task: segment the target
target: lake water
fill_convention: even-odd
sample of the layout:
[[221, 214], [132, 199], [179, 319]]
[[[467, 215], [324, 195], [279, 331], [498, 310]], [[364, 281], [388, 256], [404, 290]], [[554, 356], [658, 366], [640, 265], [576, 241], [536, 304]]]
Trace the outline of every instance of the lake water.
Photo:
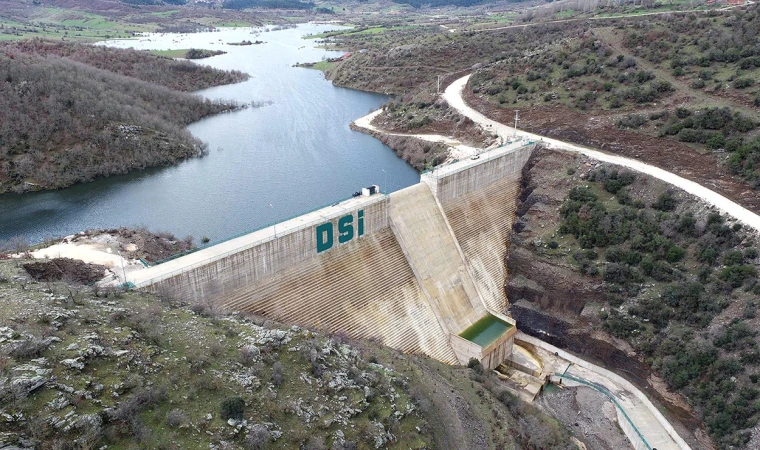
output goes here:
[[[261, 30], [238, 28], [206, 33], [150, 35], [139, 40], [109, 41], [107, 45], [145, 49], [203, 48], [224, 50], [229, 53], [195, 62], [223, 69], [238, 69], [252, 76], [247, 82], [207, 89], [198, 93], [208, 98], [267, 103], [263, 106], [207, 118], [188, 127], [191, 133], [209, 145], [210, 153], [207, 157], [188, 160], [171, 167], [141, 171], [74, 186], [60, 191], [0, 195], [0, 240], [22, 235], [32, 243], [95, 228], [144, 226], [153, 231], [168, 231], [180, 237], [191, 235], [198, 241], [203, 236], [219, 240], [264, 226], [346, 198], [363, 186], [377, 184], [391, 192], [418, 183], [419, 175], [389, 148], [372, 137], [348, 129], [350, 122], [377, 108], [388, 99], [384, 96], [335, 87], [317, 70], [291, 67], [298, 62], [312, 62], [341, 54], [314, 48], [316, 41], [301, 39], [305, 34], [316, 33], [335, 27], [307, 24], [294, 29], [256, 33]], [[264, 40], [263, 45], [229, 46], [228, 42]]]

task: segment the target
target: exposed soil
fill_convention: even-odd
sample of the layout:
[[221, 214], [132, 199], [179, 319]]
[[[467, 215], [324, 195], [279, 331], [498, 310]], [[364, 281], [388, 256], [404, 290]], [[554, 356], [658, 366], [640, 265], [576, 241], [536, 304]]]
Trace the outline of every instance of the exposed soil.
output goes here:
[[24, 268], [34, 280], [47, 282], [64, 280], [76, 284], [90, 284], [100, 280], [104, 275], [106, 268], [100, 265], [88, 264], [81, 261], [69, 258], [56, 258], [49, 260], [32, 262], [23, 265]]
[[614, 404], [602, 394], [588, 387], [580, 387], [576, 388], [565, 388], [553, 393], [545, 393], [539, 397], [538, 404], [570, 429], [576, 437], [584, 443], [589, 449], [612, 450], [619, 450], [631, 447], [630, 442], [619, 427]]
[[373, 120], [372, 124], [380, 129], [393, 133], [435, 134], [452, 137], [467, 145], [480, 146], [488, 146], [495, 141], [494, 136], [484, 130], [470, 119], [461, 115], [455, 110], [449, 107], [442, 98], [435, 102], [439, 107], [419, 111], [430, 118], [431, 122], [421, 127], [413, 127], [414, 118], [410, 120], [405, 114], [396, 114], [386, 109], [384, 113], [378, 116]]
[[[666, 139], [641, 134], [616, 128], [610, 114], [584, 114], [565, 107], [539, 107], [520, 108], [521, 127], [535, 133], [566, 141], [630, 158], [637, 159], [664, 169], [696, 182], [725, 196], [756, 213], [760, 213], [760, 196], [756, 190], [728, 172], [722, 165], [719, 157], [712, 154], [700, 154], [682, 143]], [[490, 118], [503, 123], [510, 123], [514, 121], [514, 109], [499, 108], [474, 94], [466, 87], [463, 92], [466, 102]]]

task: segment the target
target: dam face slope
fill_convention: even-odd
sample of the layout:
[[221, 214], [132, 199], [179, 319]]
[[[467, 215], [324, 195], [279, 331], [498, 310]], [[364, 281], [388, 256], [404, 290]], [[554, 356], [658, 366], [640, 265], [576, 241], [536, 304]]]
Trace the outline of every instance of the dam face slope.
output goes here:
[[421, 183], [392, 194], [390, 205], [391, 226], [424, 292], [430, 301], [436, 315], [448, 333], [459, 333], [476, 322], [488, 312], [479, 298], [477, 290], [468, 273], [448, 224], [427, 184]]
[[246, 311], [285, 322], [307, 325], [332, 332], [342, 332], [356, 338], [376, 338], [386, 345], [411, 353], [422, 353], [448, 363], [456, 363], [457, 359], [448, 342], [448, 337], [440, 325], [430, 305], [426, 302], [415, 277], [391, 230], [386, 229], [347, 244], [339, 251], [325, 252], [316, 257], [261, 280], [255, 284], [238, 289], [225, 296], [224, 305], [226, 309]]

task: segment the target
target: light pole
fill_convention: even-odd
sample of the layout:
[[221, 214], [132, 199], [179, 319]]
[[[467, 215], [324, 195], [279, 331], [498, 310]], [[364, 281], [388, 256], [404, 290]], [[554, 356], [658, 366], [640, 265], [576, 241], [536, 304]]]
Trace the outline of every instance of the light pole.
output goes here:
[[384, 179], [383, 184], [384, 182], [383, 189], [386, 191], [384, 192], [387, 196], [388, 195], [387, 180], [387, 174], [386, 170], [382, 169], [381, 170], [384, 174]]

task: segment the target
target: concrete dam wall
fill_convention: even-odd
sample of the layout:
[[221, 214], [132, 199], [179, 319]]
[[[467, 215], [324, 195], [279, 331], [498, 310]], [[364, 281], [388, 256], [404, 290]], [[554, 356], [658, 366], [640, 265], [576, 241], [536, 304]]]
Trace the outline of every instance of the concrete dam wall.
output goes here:
[[319, 328], [329, 332], [344, 332], [356, 338], [376, 338], [384, 344], [409, 353], [422, 353], [447, 363], [466, 363], [474, 349], [462, 350], [459, 334], [489, 313], [502, 314], [508, 306], [503, 287], [506, 281], [505, 261], [508, 232], [514, 220], [514, 209], [522, 169], [535, 144], [517, 143], [485, 153], [478, 159], [454, 163], [422, 176], [422, 183], [388, 195], [379, 194], [354, 198], [257, 231], [144, 270], [132, 282], [140, 289], [171, 295], [191, 302], [215, 302], [230, 310], [248, 311], [281, 321]]

